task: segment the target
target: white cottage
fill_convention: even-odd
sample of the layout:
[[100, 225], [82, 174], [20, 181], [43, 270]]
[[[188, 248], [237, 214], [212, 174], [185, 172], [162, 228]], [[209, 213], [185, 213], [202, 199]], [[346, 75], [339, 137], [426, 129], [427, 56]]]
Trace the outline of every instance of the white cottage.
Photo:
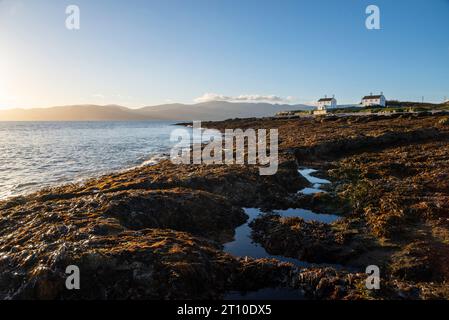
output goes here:
[[374, 106], [378, 106], [385, 107], [386, 105], [386, 99], [382, 92], [380, 95], [373, 95], [372, 93], [368, 96], [366, 96], [362, 98], [362, 105], [365, 107]]
[[317, 103], [317, 110], [316, 110], [312, 113], [315, 115], [323, 115], [327, 114], [327, 108], [334, 108], [337, 106], [337, 102], [335, 98], [334, 97], [330, 98], [324, 97], [326, 98], [319, 99]]
[[318, 110], [324, 110], [328, 108], [336, 108], [337, 104], [337, 100], [334, 97], [330, 98], [325, 97], [318, 100], [317, 107], [318, 105]]

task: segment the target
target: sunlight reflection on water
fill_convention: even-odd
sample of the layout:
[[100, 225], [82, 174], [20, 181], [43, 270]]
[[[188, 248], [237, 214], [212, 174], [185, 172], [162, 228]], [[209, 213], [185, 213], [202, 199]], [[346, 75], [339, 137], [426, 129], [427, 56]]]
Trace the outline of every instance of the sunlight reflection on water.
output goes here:
[[46, 187], [78, 181], [94, 176], [139, 165], [170, 150], [170, 131], [175, 128], [170, 122], [152, 121], [137, 121], [133, 122], [0, 122], [0, 199], [11, 196], [25, 194]]

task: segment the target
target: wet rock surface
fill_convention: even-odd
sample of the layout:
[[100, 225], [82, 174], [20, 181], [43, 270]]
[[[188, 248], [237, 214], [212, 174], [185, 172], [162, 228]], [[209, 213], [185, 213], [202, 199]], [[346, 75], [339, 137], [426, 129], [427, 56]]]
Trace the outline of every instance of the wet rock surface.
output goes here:
[[[230, 121], [242, 128], [262, 126], [276, 128], [281, 132], [280, 148], [289, 154], [294, 154], [299, 165], [319, 169], [323, 177], [334, 183], [324, 189], [328, 192], [314, 195], [298, 195], [293, 201], [295, 206], [314, 210], [318, 212], [340, 214], [346, 217], [331, 226], [272, 216], [266, 216], [254, 222], [254, 239], [276, 254], [300, 257], [327, 263], [337, 262], [347, 266], [359, 268], [370, 265], [378, 265], [383, 272], [384, 280], [392, 285], [391, 290], [378, 292], [375, 298], [390, 297], [414, 299], [426, 298], [449, 298], [449, 288], [446, 284], [449, 276], [448, 260], [449, 254], [448, 210], [449, 188], [448, 180], [449, 164], [449, 131], [446, 125], [447, 114], [403, 114], [337, 117], [285, 120], [279, 119]], [[315, 248], [323, 252], [328, 251], [328, 255], [314, 254]], [[231, 125], [224, 122], [215, 124], [218, 128]], [[319, 248], [323, 242], [326, 248]]]
[[248, 218], [240, 207], [233, 206], [223, 197], [203, 191], [179, 188], [166, 190], [122, 192], [107, 194], [102, 198], [103, 206], [102, 211], [107, 215], [118, 219], [122, 225], [129, 229], [136, 230], [151, 228], [170, 229], [189, 232], [193, 234], [214, 239], [218, 241], [232, 238], [234, 229], [245, 222]]
[[283, 255], [305, 261], [316, 263], [335, 261], [339, 258], [339, 253], [341, 245], [338, 240], [336, 235], [332, 230], [330, 226], [324, 223], [314, 221], [308, 222], [300, 218], [282, 217], [278, 215], [268, 214], [254, 220], [251, 224], [253, 231], [252, 236], [255, 241], [261, 244], [270, 253], [276, 255]]
[[[246, 119], [202, 124], [210, 128], [279, 129], [279, 172], [273, 176], [259, 176], [258, 166], [176, 165], [166, 160], [154, 166], [137, 168], [108, 175], [79, 184], [67, 185], [0, 202], [0, 299], [221, 299], [228, 291], [248, 291], [266, 288], [289, 288], [299, 291], [303, 297], [314, 299], [447, 299], [449, 294], [447, 283], [449, 275], [449, 145], [447, 115], [404, 114], [387, 116], [360, 116], [302, 119]], [[234, 229], [247, 220], [241, 207], [258, 207], [267, 209], [308, 208], [341, 215], [342, 219], [332, 224], [309, 222], [300, 219], [266, 215], [253, 221], [254, 239], [273, 253], [325, 264], [342, 263], [343, 270], [319, 266], [303, 269], [274, 260], [232, 257], [222, 251], [222, 244], [233, 236]], [[302, 195], [296, 192], [311, 185], [296, 172], [300, 165], [318, 169], [320, 176], [331, 181], [324, 194]], [[366, 274], [354, 270], [362, 270], [369, 265], [378, 265], [382, 272], [382, 290], [367, 290], [365, 285]], [[81, 272], [81, 291], [69, 291], [65, 287], [67, 265], [77, 265]]]
[[[221, 253], [214, 244], [206, 240], [198, 239], [184, 233], [158, 229], [151, 229], [138, 232], [125, 232], [110, 236], [94, 237], [76, 242], [61, 241], [44, 247], [3, 255], [0, 264], [1, 268], [2, 298], [13, 299], [151, 299], [210, 298], [217, 297], [217, 293], [210, 290], [214, 286], [219, 290], [224, 288], [228, 274], [234, 264], [232, 258]], [[77, 265], [81, 271], [81, 290], [68, 291], [65, 287], [65, 270], [68, 265]]]
[[353, 267], [361, 267], [355, 260], [365, 253], [377, 247], [373, 240], [366, 236], [362, 236], [355, 232], [345, 225], [346, 221], [342, 223], [336, 222], [331, 224], [315, 221], [305, 221], [304, 219], [296, 217], [284, 217], [274, 214], [267, 214], [253, 221], [251, 225], [253, 229], [253, 239], [257, 242], [263, 245], [266, 250], [272, 254], [285, 256], [295, 258], [299, 260], [315, 263], [324, 263], [350, 265]]
[[294, 157], [290, 156], [288, 160], [280, 163], [277, 174], [270, 176], [260, 176], [258, 166], [254, 165], [197, 165], [173, 164], [170, 160], [165, 160], [153, 166], [148, 166], [122, 172], [87, 181], [81, 185], [69, 185], [40, 192], [30, 196], [37, 200], [68, 199], [80, 197], [94, 193], [106, 193], [130, 190], [159, 190], [177, 188], [186, 188], [205, 191], [223, 196], [232, 204], [242, 206], [271, 206], [283, 203], [286, 194], [293, 193], [307, 185], [307, 181], [296, 174], [297, 166]]

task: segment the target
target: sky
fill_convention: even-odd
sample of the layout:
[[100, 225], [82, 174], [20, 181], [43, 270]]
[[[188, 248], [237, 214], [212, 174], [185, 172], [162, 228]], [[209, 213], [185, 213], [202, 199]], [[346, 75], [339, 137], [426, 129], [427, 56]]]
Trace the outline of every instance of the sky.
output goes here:
[[[138, 107], [176, 102], [193, 103], [217, 99], [229, 101], [267, 101], [275, 103], [310, 103], [325, 95], [335, 95], [339, 104], [358, 103], [365, 94], [383, 92], [388, 99], [421, 101], [423, 95], [426, 101], [439, 102], [449, 95], [449, 0], [308, 0], [90, 0], [0, 0], [0, 108], [25, 108], [80, 104], [118, 104], [130, 107]], [[365, 25], [368, 5], [377, 5], [380, 11], [380, 30], [368, 30]], [[66, 29], [67, 5], [77, 5], [80, 10], [80, 30]]]

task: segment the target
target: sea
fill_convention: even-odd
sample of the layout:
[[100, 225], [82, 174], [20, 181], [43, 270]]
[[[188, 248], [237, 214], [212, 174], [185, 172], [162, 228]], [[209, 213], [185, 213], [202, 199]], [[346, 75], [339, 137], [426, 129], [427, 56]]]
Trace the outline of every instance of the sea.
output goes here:
[[83, 181], [88, 178], [111, 172], [155, 163], [168, 155], [175, 142], [170, 142], [170, 135], [173, 129], [180, 128], [172, 122], [162, 121], [142, 121], [122, 122], [0, 122], [0, 199], [27, 194], [42, 188]]

